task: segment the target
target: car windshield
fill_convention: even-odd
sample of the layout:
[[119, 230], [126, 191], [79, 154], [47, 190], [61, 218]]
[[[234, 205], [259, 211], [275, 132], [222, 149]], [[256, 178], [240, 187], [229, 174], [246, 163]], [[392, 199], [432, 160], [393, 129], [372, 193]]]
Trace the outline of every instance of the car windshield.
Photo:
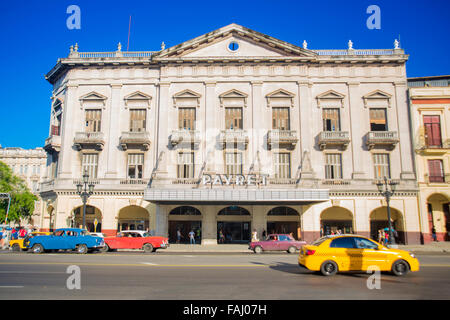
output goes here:
[[91, 235], [91, 233], [89, 231], [85, 230], [82, 231], [78, 234], [83, 235]]
[[142, 235], [142, 237], [148, 237], [151, 235], [147, 232], [144, 232]]
[[326, 240], [329, 238], [327, 237], [324, 237], [320, 238], [311, 243], [311, 245], [315, 246], [319, 246], [321, 244]]

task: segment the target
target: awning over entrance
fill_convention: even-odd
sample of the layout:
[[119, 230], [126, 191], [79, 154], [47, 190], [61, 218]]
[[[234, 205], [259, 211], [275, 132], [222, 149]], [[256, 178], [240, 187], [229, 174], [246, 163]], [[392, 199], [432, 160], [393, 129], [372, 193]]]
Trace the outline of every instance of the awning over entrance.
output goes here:
[[144, 193], [144, 200], [155, 203], [169, 204], [172, 203], [202, 203], [206, 204], [211, 203], [231, 204], [236, 203], [271, 204], [306, 204], [316, 202], [320, 202], [329, 200], [329, 190], [325, 189], [289, 189], [285, 190], [279, 189], [273, 189], [271, 190], [263, 189], [175, 189], [147, 189]]

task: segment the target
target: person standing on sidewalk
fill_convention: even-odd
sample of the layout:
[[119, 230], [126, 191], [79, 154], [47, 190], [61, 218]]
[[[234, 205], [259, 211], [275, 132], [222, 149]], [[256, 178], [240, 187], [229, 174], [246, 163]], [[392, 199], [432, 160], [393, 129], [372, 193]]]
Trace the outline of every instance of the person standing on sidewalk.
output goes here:
[[195, 234], [193, 230], [192, 229], [189, 233], [190, 244], [195, 244]]

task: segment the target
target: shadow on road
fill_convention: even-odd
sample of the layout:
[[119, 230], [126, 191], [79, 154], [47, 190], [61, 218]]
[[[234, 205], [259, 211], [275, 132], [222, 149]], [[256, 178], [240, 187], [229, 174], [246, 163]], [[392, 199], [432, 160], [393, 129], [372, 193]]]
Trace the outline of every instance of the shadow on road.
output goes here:
[[[309, 270], [305, 268], [299, 266], [298, 264], [286, 263], [281, 262], [274, 265], [270, 265], [269, 268], [273, 270], [292, 274], [303, 275], [310, 275], [320, 277], [325, 277], [319, 272]], [[337, 276], [340, 276], [356, 278], [364, 278], [366, 279], [374, 273], [367, 273], [363, 271], [354, 271], [352, 272], [346, 272], [338, 273]], [[381, 275], [386, 275], [382, 280], [386, 282], [397, 283], [403, 283], [402, 278], [397, 278], [389, 273], [387, 272], [382, 272]], [[252, 262], [250, 263], [264, 265], [263, 263], [257, 262]]]

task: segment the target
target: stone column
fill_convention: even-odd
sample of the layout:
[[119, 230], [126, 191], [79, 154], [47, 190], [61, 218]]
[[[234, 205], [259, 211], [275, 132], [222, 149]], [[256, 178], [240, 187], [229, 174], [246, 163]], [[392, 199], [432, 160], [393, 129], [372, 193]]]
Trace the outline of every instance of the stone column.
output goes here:
[[204, 206], [201, 209], [203, 219], [202, 220], [202, 245], [206, 245], [217, 244], [217, 223], [216, 214], [217, 214], [215, 206]]
[[301, 162], [301, 185], [309, 187], [315, 177], [314, 169], [312, 165], [311, 158], [313, 156], [314, 148], [314, 132], [311, 124], [313, 119], [313, 102], [311, 90], [312, 86], [312, 83], [306, 81], [298, 82], [299, 116], [300, 129], [299, 131], [299, 142], [297, 148], [299, 150]]
[[348, 100], [350, 120], [350, 137], [351, 141], [350, 146], [352, 154], [352, 164], [353, 168], [352, 179], [363, 179], [367, 178], [367, 174], [365, 171], [365, 165], [371, 163], [368, 152], [362, 152], [362, 137], [367, 134], [365, 117], [364, 113], [365, 111], [362, 105], [362, 100], [359, 87], [360, 83], [358, 82], [348, 82]]
[[400, 142], [398, 146], [400, 150], [401, 166], [401, 170], [400, 179], [411, 179], [415, 180], [415, 176], [412, 156], [413, 158], [412, 150], [409, 115], [408, 103], [407, 94], [407, 85], [405, 80], [401, 82], [394, 82], [395, 90], [395, 105], [397, 109], [398, 121], [398, 134]]
[[158, 152], [156, 156], [158, 158], [161, 152], [165, 152], [161, 160], [158, 165], [157, 173], [158, 178], [163, 178], [167, 177], [168, 171], [168, 163], [167, 163], [170, 158], [168, 147], [169, 127], [169, 114], [168, 109], [171, 107], [169, 95], [170, 82], [160, 82], [158, 114], [158, 119], [157, 123], [158, 129], [158, 140], [154, 142], [158, 144], [156, 148], [157, 152]]
[[158, 236], [168, 237], [168, 212], [167, 207], [163, 205], [157, 204], [156, 207], [156, 226], [155, 235]]
[[76, 159], [77, 153], [72, 151], [74, 137], [77, 130], [77, 126], [81, 120], [77, 121], [74, 119], [78, 119], [76, 110], [80, 108], [79, 102], [76, 96], [77, 94], [78, 85], [74, 84], [68, 83], [66, 89], [65, 102], [61, 124], [61, 148], [58, 159], [58, 178], [63, 178], [71, 179], [73, 173], [75, 178], [77, 174], [73, 172], [73, 160]]
[[105, 174], [105, 178], [117, 178], [117, 162], [120, 157], [118, 157], [117, 145], [119, 145], [120, 129], [120, 119], [121, 107], [120, 95], [122, 84], [111, 84], [111, 97], [109, 105], [110, 105], [108, 112], [109, 118], [109, 124], [105, 134], [106, 145], [107, 169]]
[[220, 127], [216, 105], [216, 91], [215, 93], [216, 86], [216, 82], [205, 82], [205, 119], [202, 130], [205, 130], [201, 133], [203, 148], [203, 161], [206, 161], [206, 165], [203, 173], [208, 173], [212, 174], [216, 172], [217, 169], [215, 156], [216, 138], [219, 133]]

